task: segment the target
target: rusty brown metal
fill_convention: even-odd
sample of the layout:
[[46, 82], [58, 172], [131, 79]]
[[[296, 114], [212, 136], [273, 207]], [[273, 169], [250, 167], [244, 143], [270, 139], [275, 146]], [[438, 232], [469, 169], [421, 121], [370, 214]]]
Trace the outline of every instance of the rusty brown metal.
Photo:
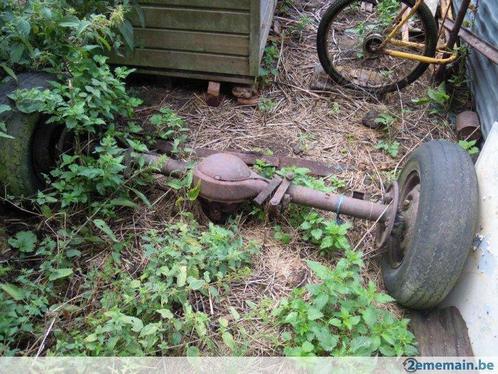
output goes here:
[[268, 184], [257, 196], [253, 201], [258, 205], [262, 205], [266, 202], [279, 186], [282, 182], [282, 178], [278, 177], [280, 176], [275, 176]]
[[[228, 153], [236, 156], [243, 160], [249, 166], [255, 165], [257, 160], [261, 160], [277, 168], [289, 167], [290, 166], [303, 167], [309, 169], [312, 175], [324, 177], [343, 172], [348, 167], [340, 165], [336, 165], [332, 166], [316, 161], [309, 160], [284, 156], [268, 156], [258, 152], [240, 152], [236, 150], [229, 149], [222, 152], [224, 153]], [[198, 148], [193, 150], [198, 158], [204, 158], [214, 154], [220, 153], [220, 151], [206, 148]], [[158, 141], [155, 146], [158, 151], [170, 155], [173, 148], [171, 142]]]
[[399, 195], [400, 195], [398, 182], [395, 182], [389, 186], [383, 198], [383, 202], [388, 208], [384, 215], [383, 220], [377, 225], [376, 230], [377, 230], [376, 237], [376, 244], [378, 248], [383, 248], [390, 236], [393, 230], [395, 223], [399, 207]]
[[[473, 48], [496, 64], [498, 64], [498, 47], [480, 38], [475, 34], [467, 28], [461, 27], [458, 33], [458, 36], [467, 43]], [[450, 30], [454, 29], [455, 23], [448, 19], [444, 23], [444, 27]]]
[[[464, 20], [468, 9], [471, 2], [471, 0], [462, 0], [462, 3], [456, 17], [455, 21], [453, 23], [453, 27], [449, 31], [449, 37], [446, 44], [446, 50], [451, 51], [455, 45], [458, 39], [459, 33], [461, 31]], [[441, 82], [445, 79], [446, 73], [446, 65], [442, 64], [435, 73], [435, 77], [434, 78], [436, 82]], [[447, 58], [452, 54], [448, 52], [443, 54], [443, 58]], [[444, 22], [446, 23], [448, 20], [447, 18]]]
[[200, 184], [200, 196], [210, 201], [230, 203], [237, 203], [253, 199], [267, 186], [268, 181], [252, 171], [241, 159], [231, 154], [220, 153], [207, 157], [197, 164], [194, 170], [194, 185]]
[[[223, 211], [221, 203], [232, 206], [253, 199], [258, 196], [262, 196], [262, 202], [271, 195], [272, 191], [276, 190], [270, 202], [270, 207], [278, 207], [289, 202], [334, 212], [338, 214], [343, 214], [365, 219], [382, 222], [390, 216], [388, 205], [381, 204], [330, 193], [325, 193], [308, 188], [292, 184], [293, 175], [288, 175], [279, 184], [276, 179], [270, 189], [269, 185], [273, 183], [255, 173], [239, 158], [232, 154], [223, 153], [209, 156], [204, 159], [195, 166], [193, 184], [200, 187], [200, 197], [206, 202], [212, 202], [220, 205], [216, 208], [217, 212]], [[177, 173], [181, 170], [186, 172], [186, 163], [174, 160], [164, 160], [164, 157], [151, 154], [143, 154], [144, 159], [151, 164], [157, 165], [162, 173], [166, 174]]]
[[456, 120], [456, 129], [459, 140], [478, 140], [481, 138], [480, 123], [479, 118], [476, 112], [470, 111], [465, 111], [457, 115]]
[[274, 195], [270, 201], [270, 206], [275, 207], [281, 205], [282, 201], [283, 201], [284, 197], [288, 190], [294, 177], [294, 176], [290, 174], [285, 177], [277, 189]]
[[145, 162], [150, 165], [158, 168], [162, 174], [175, 176], [184, 174], [187, 169], [187, 163], [185, 162], [169, 158], [160, 155], [149, 153], [144, 153], [139, 155], [145, 160]]
[[293, 185], [291, 185], [287, 191], [291, 198], [291, 202], [337, 213], [374, 221], [378, 220], [382, 221], [389, 206], [378, 203], [355, 199], [341, 195], [317, 191], [309, 188]]

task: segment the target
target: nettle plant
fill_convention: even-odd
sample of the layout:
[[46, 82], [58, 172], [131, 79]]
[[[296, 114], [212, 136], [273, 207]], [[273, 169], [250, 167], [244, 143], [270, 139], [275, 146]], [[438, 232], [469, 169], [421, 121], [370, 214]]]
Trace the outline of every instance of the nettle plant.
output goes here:
[[[191, 304], [191, 297], [194, 293], [203, 298], [207, 304], [218, 301], [222, 294], [229, 289], [229, 282], [238, 272], [247, 273], [246, 268], [258, 247], [254, 242], [245, 243], [234, 227], [223, 228], [211, 224], [205, 231], [188, 215], [184, 215], [181, 221], [164, 227], [161, 231], [149, 230], [142, 236], [141, 243], [147, 263], [142, 271], [137, 274], [124, 273], [117, 267], [111, 267], [93, 281], [100, 284], [103, 291], [98, 300], [99, 310], [76, 320], [81, 328], [57, 332], [57, 342], [50, 354], [84, 354], [104, 356], [113, 355], [129, 355], [182, 354], [196, 351], [189, 342], [196, 341], [195, 348], [213, 348], [214, 343], [208, 333], [212, 322], [206, 312]], [[228, 324], [221, 324], [220, 329], [224, 341], [230, 341]]]
[[285, 347], [284, 353], [289, 356], [320, 356], [324, 355], [339, 356], [370, 356], [379, 354], [385, 356], [414, 356], [417, 352], [415, 337], [408, 329], [408, 319], [400, 320], [380, 305], [394, 301], [389, 295], [378, 291], [374, 283], [370, 282], [364, 287], [361, 274], [363, 263], [360, 252], [346, 249], [344, 258], [340, 259], [334, 269], [313, 261], [307, 261], [308, 266], [318, 281], [303, 288], [296, 289], [289, 298], [283, 300], [273, 314], [278, 318], [280, 324], [291, 328], [282, 333]]

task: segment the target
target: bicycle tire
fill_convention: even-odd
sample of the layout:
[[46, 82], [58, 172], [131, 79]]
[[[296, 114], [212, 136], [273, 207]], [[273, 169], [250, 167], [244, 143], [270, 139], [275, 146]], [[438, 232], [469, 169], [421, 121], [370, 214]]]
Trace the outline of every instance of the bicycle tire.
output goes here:
[[[334, 20], [341, 11], [348, 5], [358, 2], [358, 0], [335, 0], [324, 14], [319, 25], [317, 36], [317, 49], [320, 62], [323, 68], [333, 81], [345, 87], [368, 92], [374, 94], [380, 94], [401, 90], [419, 78], [427, 69], [430, 64], [424, 63], [420, 63], [404, 78], [396, 82], [385, 86], [377, 87], [371, 87], [357, 84], [345, 78], [335, 69], [333, 64], [330, 60], [327, 50], [328, 31]], [[424, 2], [417, 10], [417, 14], [422, 22], [424, 26], [426, 46], [423, 56], [434, 57], [436, 53], [438, 28], [434, 18], [430, 10]], [[415, 4], [415, 0], [399, 0], [404, 4], [411, 7]], [[377, 1], [372, 1], [371, 4], [377, 5]]]

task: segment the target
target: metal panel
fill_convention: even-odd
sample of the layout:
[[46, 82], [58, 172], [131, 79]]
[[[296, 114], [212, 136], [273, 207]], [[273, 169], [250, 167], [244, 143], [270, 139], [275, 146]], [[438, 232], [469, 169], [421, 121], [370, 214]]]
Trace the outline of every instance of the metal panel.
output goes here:
[[[494, 122], [498, 121], [498, 65], [496, 65], [476, 51], [471, 50], [468, 62], [468, 74], [470, 81], [470, 85], [474, 95], [477, 110], [479, 114], [483, 133], [486, 138]], [[474, 5], [478, 7], [477, 14], [469, 12], [467, 18], [471, 25], [471, 30], [481, 38], [498, 47], [498, 8], [496, 5], [496, 0], [473, 0]], [[461, 0], [455, 0], [454, 3], [457, 7], [461, 5]]]

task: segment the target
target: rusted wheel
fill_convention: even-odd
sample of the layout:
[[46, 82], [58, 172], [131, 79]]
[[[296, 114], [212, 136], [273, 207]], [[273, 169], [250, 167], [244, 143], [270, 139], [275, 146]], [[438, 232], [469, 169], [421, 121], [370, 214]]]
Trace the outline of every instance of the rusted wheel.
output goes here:
[[474, 166], [468, 154], [457, 145], [446, 141], [433, 141], [423, 145], [411, 155], [399, 178], [400, 194], [398, 211], [393, 230], [384, 247], [385, 251], [382, 262], [383, 274], [386, 287], [391, 294], [402, 305], [416, 309], [427, 309], [438, 305], [452, 289], [460, 275], [471, 248], [476, 229], [478, 213], [478, 189]]

